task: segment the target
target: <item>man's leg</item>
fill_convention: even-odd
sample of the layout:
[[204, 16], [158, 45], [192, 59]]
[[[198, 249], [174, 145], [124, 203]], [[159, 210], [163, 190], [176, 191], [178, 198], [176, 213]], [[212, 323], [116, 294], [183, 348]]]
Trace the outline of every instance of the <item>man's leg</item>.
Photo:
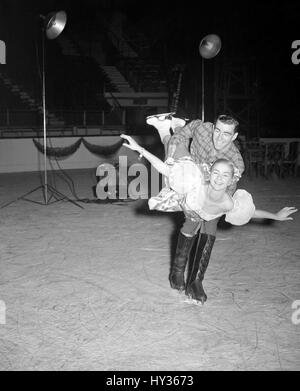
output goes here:
[[175, 256], [172, 263], [169, 277], [171, 288], [181, 291], [185, 289], [184, 275], [187, 262], [189, 258], [189, 255], [194, 243], [196, 236], [201, 224], [201, 222], [196, 223], [186, 217], [186, 221], [180, 231], [178, 238], [176, 251]]
[[195, 253], [190, 261], [189, 270], [186, 286], [186, 293], [190, 298], [202, 303], [203, 304], [207, 300], [207, 296], [203, 288], [202, 282], [209, 263], [210, 258], [213, 246], [215, 241], [216, 235], [217, 226], [219, 219], [218, 218], [207, 222], [207, 221], [202, 224], [199, 235]]

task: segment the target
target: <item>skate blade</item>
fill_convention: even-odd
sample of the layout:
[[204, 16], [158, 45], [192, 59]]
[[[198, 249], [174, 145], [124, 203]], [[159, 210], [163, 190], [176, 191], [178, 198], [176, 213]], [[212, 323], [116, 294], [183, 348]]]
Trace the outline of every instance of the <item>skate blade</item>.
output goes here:
[[194, 299], [188, 297], [188, 299], [187, 297], [184, 301], [185, 303], [199, 306], [203, 306], [204, 304], [204, 302], [198, 301]]
[[151, 115], [146, 117], [146, 120], [148, 120], [148, 119], [156, 117], [157, 119], [162, 121], [176, 114], [175, 112], [168, 112], [170, 113], [166, 113]]

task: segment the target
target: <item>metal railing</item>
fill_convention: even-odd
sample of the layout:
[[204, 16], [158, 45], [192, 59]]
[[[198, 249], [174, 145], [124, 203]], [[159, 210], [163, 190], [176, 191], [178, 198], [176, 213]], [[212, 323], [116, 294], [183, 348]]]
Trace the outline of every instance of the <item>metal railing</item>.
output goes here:
[[[98, 110], [74, 110], [56, 109], [47, 111], [47, 124], [55, 127], [57, 125], [58, 127], [67, 126], [98, 126], [121, 125], [125, 125], [124, 121], [126, 108], [116, 107], [110, 111]], [[0, 127], [34, 127], [41, 126], [43, 122], [43, 117], [41, 112], [28, 110], [16, 110], [6, 109], [0, 111]]]

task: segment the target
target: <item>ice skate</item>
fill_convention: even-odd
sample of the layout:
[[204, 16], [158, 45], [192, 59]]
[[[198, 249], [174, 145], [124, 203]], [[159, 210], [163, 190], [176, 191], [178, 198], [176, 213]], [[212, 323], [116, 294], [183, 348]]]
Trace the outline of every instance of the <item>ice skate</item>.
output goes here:
[[202, 282], [209, 263], [211, 253], [215, 240], [215, 236], [203, 233], [200, 233], [194, 256], [192, 260], [186, 285], [186, 294], [189, 299], [195, 301], [199, 303], [204, 304], [207, 299], [207, 296], [203, 288]]
[[171, 122], [171, 128], [174, 133], [175, 131], [175, 129], [179, 127], [180, 128], [185, 126], [186, 122], [187, 121], [181, 118], [173, 117], [172, 115]]
[[169, 277], [171, 288], [180, 291], [178, 292], [183, 292], [185, 288], [184, 275], [185, 270], [189, 255], [195, 239], [195, 237], [190, 237], [186, 236], [180, 231], [179, 233], [175, 257], [172, 264], [171, 271]]
[[171, 125], [171, 121], [172, 115], [175, 113], [162, 113], [164, 114], [160, 114], [149, 116], [146, 119], [146, 123], [153, 126], [157, 129], [160, 136], [162, 143], [166, 136], [170, 136], [171, 135], [170, 131]]
[[207, 299], [207, 296], [203, 288], [202, 282], [198, 280], [197, 279], [194, 283], [187, 288], [187, 295], [189, 300], [194, 304], [200, 305], [201, 304], [203, 305]]
[[202, 306], [205, 303], [198, 300], [194, 299], [190, 297], [186, 297], [184, 301], [182, 302], [192, 305]]
[[171, 119], [175, 112], [167, 112], [169, 113], [164, 113], [152, 115], [146, 117], [146, 123], [150, 125], [153, 125], [153, 122], [156, 122], [156, 118], [157, 119], [161, 121], [164, 121], [166, 119]]

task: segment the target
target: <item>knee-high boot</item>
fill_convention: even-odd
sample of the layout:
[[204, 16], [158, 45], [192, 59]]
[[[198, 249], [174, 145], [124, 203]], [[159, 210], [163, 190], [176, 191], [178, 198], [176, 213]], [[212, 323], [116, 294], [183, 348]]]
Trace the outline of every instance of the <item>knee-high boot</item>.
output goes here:
[[184, 278], [184, 274], [190, 251], [193, 245], [196, 236], [190, 237], [186, 236], [180, 232], [179, 234], [176, 251], [174, 260], [171, 267], [171, 271], [169, 277], [171, 287], [180, 291], [183, 291], [185, 288]]
[[207, 300], [207, 296], [203, 288], [202, 282], [204, 278], [205, 273], [208, 266], [211, 253], [215, 240], [215, 236], [203, 233], [200, 233], [194, 257], [190, 259], [191, 264], [189, 270], [186, 286], [186, 294], [191, 298], [202, 303], [203, 304]]

